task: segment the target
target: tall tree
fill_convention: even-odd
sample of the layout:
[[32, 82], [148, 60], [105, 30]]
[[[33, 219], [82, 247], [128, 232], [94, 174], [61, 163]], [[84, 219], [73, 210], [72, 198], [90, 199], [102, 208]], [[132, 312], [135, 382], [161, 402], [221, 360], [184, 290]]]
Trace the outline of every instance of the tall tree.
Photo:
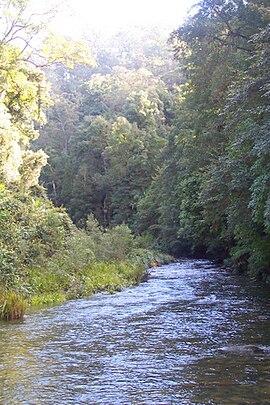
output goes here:
[[[165, 43], [159, 40], [159, 32], [150, 35], [155, 39], [155, 46], [151, 49], [154, 39], [147, 39], [152, 45], [139, 42], [137, 38], [127, 33], [128, 43], [120, 45], [122, 34], [112, 40], [119, 45], [115, 48], [102, 44], [101, 49], [95, 51], [98, 65], [95, 69], [82, 72], [75, 68], [76, 78], [66, 71], [67, 83], [65, 83], [65, 75], [58, 76], [54, 88], [60, 101], [52, 107], [50, 115], [51, 119], [42, 131], [38, 144], [43, 147], [50, 156], [49, 164], [43, 173], [42, 179], [47, 188], [52, 199], [59, 205], [64, 204], [76, 222], [86, 219], [88, 214], [93, 213], [104, 226], [126, 222], [132, 224], [138, 201], [148, 186], [160, 163], [161, 151], [165, 145], [172, 116], [171, 107], [173, 99], [166, 84], [156, 72], [151, 71], [152, 66], [176, 65], [166, 59], [169, 55], [164, 51]], [[133, 52], [141, 54], [136, 65]], [[121, 47], [128, 47], [124, 56]], [[61, 120], [57, 116], [57, 108], [60, 112]], [[65, 108], [68, 102], [69, 108]]]
[[175, 184], [179, 191], [179, 224], [178, 237], [188, 240], [196, 247], [203, 243], [209, 252], [214, 249], [220, 256], [226, 255], [230, 249], [236, 263], [247, 266], [253, 271], [265, 270], [269, 265], [268, 245], [269, 237], [261, 219], [267, 217], [266, 210], [268, 192], [266, 188], [268, 168], [266, 163], [267, 159], [264, 152], [264, 171], [260, 164], [262, 151], [261, 147], [267, 131], [269, 119], [268, 105], [269, 59], [268, 49], [269, 35], [269, 7], [265, 2], [212, 0], [200, 2], [196, 13], [181, 27], [172, 36], [176, 57], [180, 60], [187, 76], [187, 84], [182, 88], [174, 138], [175, 158], [181, 171]]
[[[0, 193], [0, 282], [9, 285], [16, 284], [27, 265], [36, 262], [42, 257], [49, 257], [64, 243], [65, 237], [72, 227], [67, 215], [61, 210], [55, 209], [46, 197], [43, 189], [38, 186], [38, 182], [41, 169], [46, 163], [47, 155], [40, 149], [35, 151], [31, 149], [31, 144], [39, 135], [38, 127], [45, 124], [46, 117], [45, 110], [51, 102], [47, 80], [41, 66], [48, 66], [51, 62], [51, 55], [47, 55], [39, 37], [44, 31], [45, 26], [44, 19], [49, 18], [50, 13], [34, 13], [29, 0], [3, 0], [0, 5], [0, 18], [1, 22], [0, 41]], [[92, 59], [88, 52], [84, 55], [80, 54], [81, 44], [68, 44], [65, 39], [61, 39], [54, 51], [53, 60], [57, 56], [59, 62], [67, 61], [67, 56], [70, 51], [70, 60], [89, 63]], [[50, 44], [47, 39], [46, 47]]]

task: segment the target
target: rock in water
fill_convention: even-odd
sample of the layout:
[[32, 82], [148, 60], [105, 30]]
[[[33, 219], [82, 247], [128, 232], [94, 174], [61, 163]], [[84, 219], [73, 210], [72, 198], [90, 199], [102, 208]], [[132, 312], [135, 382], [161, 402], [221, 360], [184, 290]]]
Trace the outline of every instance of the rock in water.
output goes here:
[[226, 353], [236, 355], [254, 355], [264, 353], [264, 350], [259, 347], [255, 345], [250, 345], [233, 345], [220, 348], [219, 351], [221, 351], [224, 353]]

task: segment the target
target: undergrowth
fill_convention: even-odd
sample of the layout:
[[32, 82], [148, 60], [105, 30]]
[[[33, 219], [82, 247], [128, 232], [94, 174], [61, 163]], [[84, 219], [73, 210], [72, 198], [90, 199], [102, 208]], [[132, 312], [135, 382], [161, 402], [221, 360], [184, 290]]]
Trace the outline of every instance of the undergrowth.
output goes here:
[[170, 261], [168, 256], [154, 250], [149, 245], [146, 249], [139, 237], [135, 239], [127, 226], [123, 225], [107, 230], [102, 229], [94, 218], [89, 217], [85, 230], [74, 229], [66, 239], [65, 245], [54, 251], [49, 259], [48, 255], [40, 254], [37, 259], [22, 267], [20, 272], [15, 273], [9, 286], [6, 277], [2, 283], [2, 289], [0, 293], [0, 320], [13, 320], [22, 318], [28, 306], [34, 307], [60, 303], [70, 299], [90, 296], [99, 292], [106, 292], [111, 293], [119, 291], [128, 286], [136, 285], [147, 277], [147, 268]]

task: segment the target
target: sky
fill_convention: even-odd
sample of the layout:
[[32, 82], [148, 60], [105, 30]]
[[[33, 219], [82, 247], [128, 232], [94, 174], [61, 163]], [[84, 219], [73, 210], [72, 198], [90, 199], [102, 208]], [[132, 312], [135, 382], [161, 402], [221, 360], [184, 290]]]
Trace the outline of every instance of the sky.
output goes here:
[[90, 29], [94, 29], [106, 33], [113, 33], [120, 29], [128, 27], [130, 25], [165, 25], [172, 30], [178, 27], [186, 16], [188, 9], [197, 1], [193, 0], [66, 0], [69, 5], [56, 18], [53, 24], [53, 28], [63, 35], [67, 35], [71, 37], [82, 37], [83, 33]]

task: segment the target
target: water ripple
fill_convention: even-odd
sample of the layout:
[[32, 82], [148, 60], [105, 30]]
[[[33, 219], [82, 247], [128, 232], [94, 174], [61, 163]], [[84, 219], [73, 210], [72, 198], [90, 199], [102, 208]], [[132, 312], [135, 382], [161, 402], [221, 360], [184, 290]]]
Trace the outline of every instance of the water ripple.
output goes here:
[[[170, 404], [244, 404], [263, 405], [270, 404], [270, 383], [269, 289], [256, 283], [252, 285], [244, 279], [235, 277], [205, 260], [184, 260], [180, 263], [165, 266], [152, 270], [149, 280], [134, 288], [128, 288], [114, 295], [100, 294], [92, 298], [68, 302], [60, 306], [45, 309], [27, 316], [24, 322], [6, 324], [0, 323], [0, 404], [7, 404]], [[257, 345], [263, 350], [258, 354], [239, 355], [220, 351], [221, 347], [228, 346], [241, 347], [252, 344]]]

